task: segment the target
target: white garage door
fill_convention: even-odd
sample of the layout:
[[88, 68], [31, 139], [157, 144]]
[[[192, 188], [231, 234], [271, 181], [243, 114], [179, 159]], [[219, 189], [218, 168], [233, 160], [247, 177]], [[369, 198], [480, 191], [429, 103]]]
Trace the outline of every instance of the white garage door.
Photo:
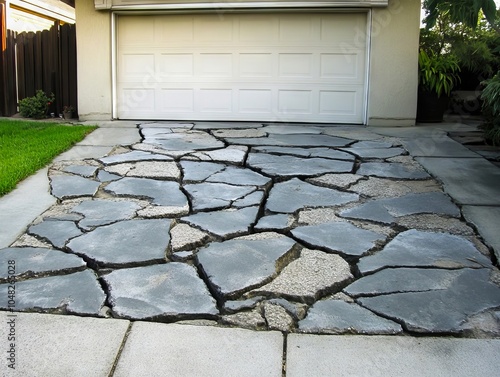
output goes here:
[[313, 13], [291, 14], [264, 13], [254, 14], [118, 16], [117, 31], [116, 116], [121, 119], [219, 120], [348, 123], [363, 123], [365, 110], [366, 74], [366, 13]]

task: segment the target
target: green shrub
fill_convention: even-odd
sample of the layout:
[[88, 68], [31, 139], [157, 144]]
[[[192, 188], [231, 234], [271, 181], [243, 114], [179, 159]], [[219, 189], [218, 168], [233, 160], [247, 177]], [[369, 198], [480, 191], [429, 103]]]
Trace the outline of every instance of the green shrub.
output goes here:
[[39, 119], [46, 117], [50, 105], [55, 99], [54, 95], [51, 93], [49, 98], [42, 90], [38, 90], [35, 96], [22, 99], [19, 103], [20, 112], [23, 117]]
[[484, 82], [485, 87], [481, 95], [482, 100], [484, 101], [483, 106], [483, 114], [485, 117], [485, 123], [481, 127], [484, 131], [485, 137], [495, 145], [500, 145], [500, 70], [493, 78]]

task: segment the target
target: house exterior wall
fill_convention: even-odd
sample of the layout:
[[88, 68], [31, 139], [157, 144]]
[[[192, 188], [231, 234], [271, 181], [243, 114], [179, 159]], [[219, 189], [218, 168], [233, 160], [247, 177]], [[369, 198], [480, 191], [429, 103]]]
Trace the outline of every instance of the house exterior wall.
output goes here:
[[418, 74], [418, 55], [420, 20], [420, 0], [390, 0], [388, 9], [374, 9], [372, 13], [372, 34], [368, 112], [368, 125], [379, 126], [407, 126], [415, 124], [417, 100]]
[[109, 12], [101, 12], [95, 11], [93, 0], [77, 0], [75, 5], [77, 24], [77, 56], [78, 78], [78, 108], [80, 119], [85, 120], [111, 120], [112, 106], [112, 81], [111, 58], [111, 16]]
[[[420, 0], [389, 0], [389, 7], [374, 7], [372, 11], [371, 36], [371, 54], [369, 70], [368, 109], [367, 124], [375, 126], [406, 126], [415, 124], [418, 80], [418, 47], [420, 8]], [[98, 2], [112, 5], [114, 0], [76, 0], [76, 16], [77, 22], [79, 112], [81, 120], [103, 120], [112, 118], [112, 79], [111, 58], [112, 54], [111, 35], [111, 16], [109, 11], [97, 11], [95, 8]], [[359, 30], [359, 38], [368, 38], [367, 30]]]

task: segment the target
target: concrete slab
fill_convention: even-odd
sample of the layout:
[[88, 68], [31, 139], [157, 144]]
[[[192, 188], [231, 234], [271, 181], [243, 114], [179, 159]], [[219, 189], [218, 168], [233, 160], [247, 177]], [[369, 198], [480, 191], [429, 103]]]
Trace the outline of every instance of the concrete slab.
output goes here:
[[13, 341], [15, 352], [15, 370], [8, 367], [7, 356], [3, 359], [0, 367], [3, 376], [19, 376], [84, 377], [88, 376], [105, 377], [109, 375], [129, 325], [129, 321], [123, 320], [89, 318], [29, 313], [18, 313], [0, 312], [0, 321], [5, 325], [0, 327], [0, 337], [5, 340], [3, 348], [12, 347], [6, 342], [11, 328], [8, 324], [10, 320], [14, 320], [15, 337]]
[[310, 376], [347, 376], [366, 377], [381, 376], [387, 377], [396, 376], [413, 376], [424, 377], [447, 376], [460, 377], [497, 375], [500, 368], [500, 339], [459, 339], [437, 338], [420, 338], [381, 336], [374, 337], [362, 336], [333, 336], [299, 335], [293, 334], [288, 336], [287, 343], [287, 377]]
[[241, 329], [233, 329], [204, 326], [177, 325], [173, 324], [168, 325], [156, 323], [135, 322], [117, 365], [114, 377], [139, 376], [193, 376], [216, 377], [227, 375], [243, 377], [264, 376], [282, 377], [282, 368], [283, 335], [278, 332], [257, 332]]
[[484, 159], [472, 158], [453, 158], [417, 157], [416, 160], [423, 165], [426, 170], [443, 182], [445, 190], [449, 195], [459, 203], [465, 205], [487, 205], [496, 206], [500, 205], [500, 169]]
[[54, 159], [54, 163], [55, 162], [70, 160], [77, 160], [84, 159], [99, 158], [107, 155], [113, 148], [113, 146], [103, 146], [81, 145], [76, 145], [68, 151], [64, 152]]
[[438, 138], [421, 138], [406, 140], [402, 142], [406, 150], [414, 157], [458, 157], [481, 158], [481, 156], [465, 147], [461, 144], [447, 137], [442, 137]]
[[138, 129], [132, 128], [99, 128], [86, 137], [84, 140], [77, 144], [78, 145], [106, 146], [124, 145], [129, 145], [140, 142], [141, 138], [140, 134]]
[[475, 225], [476, 227], [488, 246], [492, 247], [498, 261], [500, 261], [500, 235], [498, 231], [500, 228], [500, 207], [478, 206], [464, 206], [462, 209], [465, 219]]
[[47, 177], [47, 167], [40, 170], [34, 175], [21, 182], [14, 191], [0, 198], [0, 248], [5, 248], [15, 241], [17, 237], [21, 235], [29, 224], [39, 215], [56, 202], [56, 200], [49, 192], [49, 181]]

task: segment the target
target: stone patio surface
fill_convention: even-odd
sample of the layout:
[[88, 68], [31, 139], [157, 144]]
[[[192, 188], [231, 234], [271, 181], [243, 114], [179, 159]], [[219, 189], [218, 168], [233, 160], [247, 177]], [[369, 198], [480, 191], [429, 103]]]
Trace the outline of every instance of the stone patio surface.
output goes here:
[[[498, 245], [500, 170], [445, 136], [443, 132], [422, 133], [422, 128], [401, 129], [286, 124], [145, 122], [128, 125], [112, 147], [114, 124], [104, 125], [76, 148], [56, 160], [48, 169], [52, 199], [45, 195], [31, 224], [13, 238], [3, 237], [0, 265], [16, 264], [14, 269], [0, 271], [0, 284], [4, 293], [15, 280], [15, 305], [10, 304], [7, 293], [0, 297], [0, 306], [4, 311], [61, 314], [102, 318], [144, 328], [144, 332], [132, 331], [121, 353], [125, 361], [108, 367], [96, 365], [96, 375], [141, 375], [141, 359], [163, 344], [154, 323], [142, 323], [135, 320], [204, 326], [171, 327], [164, 337], [175, 339], [182, 328], [208, 336], [206, 344], [195, 346], [210, 349], [219, 345], [208, 340], [234, 328], [246, 329], [236, 338], [244, 344], [256, 340], [272, 373], [259, 375], [284, 375], [282, 352], [267, 351], [288, 337], [289, 356], [296, 354], [288, 375], [304, 375], [303, 352], [294, 348], [306, 347], [314, 334], [389, 335], [449, 336], [468, 338], [500, 338], [500, 273], [498, 269]], [[205, 375], [256, 375], [249, 359], [244, 362], [230, 352], [237, 365], [232, 373], [213, 374], [207, 365]], [[167, 368], [162, 364], [157, 375], [201, 375]], [[132, 352], [152, 338], [151, 351]], [[339, 339], [334, 347], [356, 347], [354, 342]], [[247, 330], [272, 330], [261, 333], [254, 339]], [[404, 342], [401, 352], [415, 345]], [[488, 345], [500, 351], [498, 341]], [[192, 348], [188, 341], [179, 347]], [[320, 368], [315, 375], [327, 373]]]

